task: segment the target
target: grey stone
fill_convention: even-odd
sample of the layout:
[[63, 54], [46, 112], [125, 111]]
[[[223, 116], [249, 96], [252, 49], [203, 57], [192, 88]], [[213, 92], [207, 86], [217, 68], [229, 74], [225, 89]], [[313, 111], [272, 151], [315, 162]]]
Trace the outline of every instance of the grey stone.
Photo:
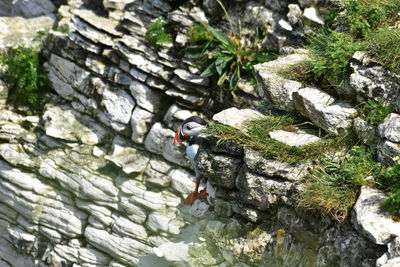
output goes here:
[[400, 142], [400, 115], [395, 113], [390, 113], [385, 119], [382, 124], [380, 124], [378, 128], [380, 136], [387, 139], [392, 142]]
[[169, 89], [167, 90], [166, 90], [165, 94], [171, 97], [177, 98], [177, 99], [189, 104], [195, 107], [201, 107], [206, 104], [206, 99], [203, 97], [201, 97], [196, 95], [184, 93], [178, 90], [173, 89]]
[[385, 196], [383, 192], [372, 187], [366, 186], [362, 186], [360, 195], [352, 211], [351, 221], [356, 230], [362, 235], [368, 238], [372, 242], [376, 244], [383, 245], [387, 244], [393, 240], [393, 236], [400, 236], [400, 222], [396, 222], [391, 218], [390, 214], [381, 207]]
[[150, 129], [151, 126], [154, 119], [154, 114], [138, 106], [133, 110], [132, 115], [130, 122], [131, 122], [132, 133], [131, 140], [135, 142], [136, 143], [143, 143], [144, 141], [145, 136]]
[[254, 174], [248, 171], [246, 167], [242, 167], [242, 168], [236, 179], [236, 187], [241, 193], [241, 195], [244, 201], [255, 206], [260, 210], [264, 210], [268, 209], [271, 205], [280, 203], [284, 203], [288, 204], [293, 203], [292, 197], [295, 193], [294, 188], [294, 184], [283, 180], [280, 180]]
[[103, 93], [103, 96], [101, 104], [104, 106], [111, 120], [121, 123], [126, 124], [131, 120], [132, 112], [135, 106], [135, 102], [131, 96], [124, 90], [121, 89], [119, 90], [115, 88], [112, 90], [106, 87]]
[[368, 145], [371, 146], [376, 147], [380, 139], [377, 127], [373, 125], [368, 123], [364, 120], [359, 117], [358, 117], [354, 119], [353, 123], [353, 127], [354, 131], [357, 135], [357, 136], [363, 143]]
[[233, 213], [232, 207], [230, 203], [226, 201], [217, 199], [214, 204], [214, 208], [217, 215], [223, 217], [231, 217]]
[[110, 47], [112, 47], [114, 44], [112, 37], [110, 35], [103, 32], [97, 29], [81, 19], [76, 16], [73, 16], [72, 21], [72, 25], [73, 29], [80, 33], [83, 37], [84, 36], [95, 43], [104, 45]]
[[[154, 232], [164, 232], [175, 235], [179, 233], [179, 228], [184, 225], [182, 221], [173, 220], [174, 215], [170, 214], [166, 214], [158, 212], [154, 212], [150, 214], [146, 223], [147, 228]], [[170, 217], [173, 216], [172, 218]]]
[[153, 90], [144, 84], [137, 81], [133, 81], [130, 86], [130, 91], [134, 98], [135, 98], [137, 105], [144, 109], [149, 111], [150, 112], [157, 112], [162, 106], [161, 97], [163, 96], [158, 92]]
[[287, 79], [280, 76], [279, 72], [283, 70], [308, 59], [307, 53], [297, 53], [278, 58], [277, 60], [276, 60], [256, 65], [254, 67], [255, 76], [257, 81], [259, 95], [264, 98], [278, 109], [289, 111], [295, 110], [292, 103], [293, 93], [298, 91], [303, 85], [299, 82]]
[[18, 144], [10, 144], [4, 143], [6, 144], [0, 144], [0, 153], [1, 157], [11, 164], [15, 166], [21, 165], [26, 167], [31, 168], [37, 167], [39, 163], [37, 159], [33, 158], [27, 154], [22, 145]]
[[238, 109], [234, 107], [231, 108], [227, 109], [226, 109], [218, 113], [213, 116], [213, 120], [226, 125], [242, 130], [246, 128], [245, 122], [249, 120], [255, 120], [264, 118], [265, 116], [259, 112], [251, 109]]
[[322, 25], [324, 24], [324, 21], [319, 14], [318, 10], [314, 7], [307, 7], [309, 8], [305, 8], [304, 11], [303, 16], [302, 14], [303, 19]]
[[144, 143], [147, 150], [153, 153], [157, 154], [162, 155], [163, 147], [166, 140], [168, 136], [172, 137], [173, 139], [175, 133], [171, 130], [164, 128], [163, 127], [160, 123], [155, 123], [152, 127], [146, 138]]
[[309, 119], [318, 126], [330, 133], [338, 135], [346, 133], [351, 126], [352, 118], [357, 114], [357, 110], [346, 103], [335, 102], [335, 99], [326, 93], [316, 88], [308, 87], [307, 88], [303, 88], [293, 94], [294, 105], [297, 111]]
[[361, 65], [358, 63], [354, 62], [350, 65], [354, 72], [350, 76], [350, 85], [357, 93], [357, 100], [361, 102], [371, 98], [375, 99], [380, 98], [384, 99], [388, 103], [398, 112], [400, 112], [400, 99], [392, 96], [399, 94], [400, 82], [400, 76], [389, 71], [380, 66], [372, 66], [370, 67]]
[[136, 265], [140, 257], [150, 252], [151, 252], [151, 248], [144, 244], [128, 237], [121, 237], [115, 234], [108, 233], [108, 232], [103, 230], [97, 229], [91, 226], [86, 227], [84, 235], [87, 241], [92, 245], [100, 249], [110, 255], [114, 258], [118, 258], [122, 263], [130, 265]]
[[163, 121], [166, 125], [168, 127], [171, 129], [176, 130], [180, 127], [182, 122], [186, 119], [192, 116], [200, 116], [201, 118], [201, 114], [197, 112], [188, 109], [184, 109], [176, 104], [172, 104], [167, 111], [163, 119]]
[[275, 24], [275, 22], [273, 16], [273, 11], [267, 8], [260, 3], [258, 3], [255, 1], [251, 1], [246, 4], [244, 14], [240, 14], [243, 16], [244, 21], [250, 23], [250, 24], [260, 26], [268, 24]]
[[171, 177], [171, 187], [184, 196], [194, 191], [195, 185], [194, 181], [195, 179], [194, 175], [185, 170], [181, 169], [177, 169], [173, 170], [167, 175]]
[[22, 16], [27, 18], [36, 17], [53, 13], [55, 11], [55, 7], [53, 3], [49, 0], [15, 0], [14, 2], [13, 0], [12, 11], [12, 15], [15, 16]]
[[85, 248], [81, 247], [78, 251], [78, 258], [79, 262], [83, 264], [102, 265], [108, 265], [108, 264], [111, 260], [111, 258], [107, 255], [93, 248]]
[[183, 80], [197, 85], [208, 86], [209, 84], [209, 79], [207, 78], [198, 76], [191, 73], [183, 69], [177, 69], [173, 71], [177, 76]]
[[122, 36], [121, 32], [116, 30], [117, 24], [118, 26], [118, 21], [112, 19], [108, 19], [104, 17], [96, 15], [93, 11], [86, 9], [74, 9], [72, 13], [92, 26], [100, 30], [104, 31], [113, 36]]
[[210, 154], [203, 150], [201, 150], [198, 155], [196, 161], [198, 169], [203, 176], [208, 178], [215, 185], [230, 189], [233, 189], [235, 185], [235, 179], [238, 173], [242, 163], [242, 159], [238, 158], [221, 155]]
[[290, 24], [295, 25], [300, 21], [302, 13], [302, 11], [299, 6], [300, 5], [294, 4], [289, 4], [288, 7], [289, 10], [287, 14], [287, 17], [290, 23]]
[[78, 141], [90, 145], [94, 145], [103, 142], [107, 137], [109, 133], [105, 128], [95, 122], [95, 120], [88, 116], [80, 114], [72, 109], [68, 106], [53, 106], [49, 104], [45, 107], [45, 111], [43, 115], [44, 127], [46, 134], [52, 137], [74, 142]]
[[112, 155], [106, 156], [105, 158], [111, 161], [122, 168], [123, 172], [127, 174], [138, 173], [143, 173], [147, 167], [150, 159], [148, 155], [133, 147], [129, 145], [130, 144], [118, 136], [114, 138], [112, 146]]
[[377, 147], [377, 152], [379, 161], [383, 162], [389, 165], [395, 164], [399, 159], [400, 151], [400, 147], [398, 143], [394, 143], [388, 140], [381, 140]]
[[320, 139], [317, 136], [300, 131], [292, 132], [281, 130], [275, 130], [268, 133], [271, 138], [275, 140], [283, 143], [290, 146], [302, 146], [310, 144], [316, 142]]
[[304, 177], [309, 174], [311, 167], [309, 164], [305, 164], [297, 163], [291, 164], [284, 162], [277, 161], [264, 159], [258, 152], [253, 151], [249, 149], [245, 149], [245, 154], [244, 161], [247, 167], [254, 172], [258, 174], [263, 175], [270, 177], [278, 177], [290, 181], [298, 181]]
[[114, 223], [112, 227], [113, 232], [123, 237], [127, 236], [128, 237], [132, 238], [145, 243], [148, 237], [148, 235], [145, 228], [141, 225], [132, 222], [128, 219], [120, 216], [112, 216]]

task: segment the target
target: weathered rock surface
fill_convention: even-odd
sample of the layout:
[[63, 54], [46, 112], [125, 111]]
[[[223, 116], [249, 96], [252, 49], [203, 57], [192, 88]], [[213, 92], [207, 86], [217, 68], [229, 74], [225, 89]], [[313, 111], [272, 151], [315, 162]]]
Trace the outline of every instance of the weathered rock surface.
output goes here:
[[326, 93], [316, 88], [309, 87], [307, 88], [302, 88], [293, 94], [294, 100], [294, 105], [297, 111], [308, 118], [318, 126], [331, 133], [336, 134], [344, 134], [351, 127], [352, 119], [357, 113], [356, 109], [345, 103], [336, 102], [335, 99]]
[[299, 131], [295, 132], [291, 132], [282, 130], [275, 130], [270, 132], [269, 131], [269, 136], [273, 139], [277, 141], [281, 142], [290, 146], [302, 146], [310, 144], [318, 141], [319, 139], [317, 136], [303, 132]]
[[283, 57], [281, 57], [277, 60], [260, 64], [254, 66], [255, 76], [257, 80], [258, 90], [260, 97], [265, 98], [278, 109], [289, 111], [294, 111], [293, 102], [293, 93], [298, 91], [302, 87], [301, 83], [293, 80], [289, 80], [280, 76], [279, 72], [291, 66], [306, 60], [308, 57], [306, 53], [294, 54]]
[[379, 133], [382, 138], [385, 138], [392, 142], [400, 142], [400, 115], [395, 113], [390, 113], [385, 119], [383, 123], [379, 125], [378, 130], [379, 128]]
[[400, 236], [400, 223], [393, 220], [388, 212], [382, 209], [381, 205], [385, 196], [380, 190], [371, 187], [363, 186], [359, 197], [352, 211], [352, 223], [359, 233], [363, 235], [376, 244], [384, 245], [392, 241], [393, 237]]
[[222, 124], [223, 124], [242, 130], [245, 128], [245, 122], [249, 120], [255, 120], [260, 119], [264, 117], [264, 115], [257, 111], [249, 109], [242, 109], [240, 110], [234, 107], [221, 111], [213, 116], [213, 120], [214, 120]]

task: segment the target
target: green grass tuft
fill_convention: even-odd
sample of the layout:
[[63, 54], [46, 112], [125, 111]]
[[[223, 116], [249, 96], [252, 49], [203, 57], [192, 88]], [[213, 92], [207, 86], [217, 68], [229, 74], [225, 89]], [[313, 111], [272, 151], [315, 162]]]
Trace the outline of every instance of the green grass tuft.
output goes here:
[[40, 102], [45, 92], [50, 88], [47, 76], [42, 66], [43, 61], [38, 50], [39, 49], [18, 46], [0, 54], [0, 64], [6, 66], [5, 70], [2, 76], [4, 80], [12, 85], [9, 97], [9, 100], [14, 103], [21, 106], [27, 106], [34, 110], [41, 110]]
[[168, 22], [162, 18], [159, 18], [154, 22], [148, 25], [145, 37], [147, 40], [153, 47], [158, 48], [166, 44], [168, 44], [172, 43], [172, 38], [171, 34], [167, 32], [167, 28]]
[[350, 34], [342, 32], [337, 32], [325, 29], [321, 31], [318, 35], [310, 39], [310, 43], [309, 48], [311, 52], [311, 72], [314, 80], [325, 86], [339, 86], [349, 77], [350, 71], [350, 60], [356, 51], [363, 50], [366, 46], [362, 43], [356, 41]]
[[322, 214], [333, 218], [342, 223], [347, 217], [351, 208], [355, 203], [359, 190], [360, 186], [366, 184], [365, 178], [371, 175], [381, 165], [374, 160], [374, 151], [364, 146], [354, 146], [349, 152], [349, 157], [339, 157], [333, 160], [327, 160], [315, 168], [313, 173], [305, 178], [305, 190], [300, 196], [298, 204], [300, 207], [319, 210]]
[[368, 46], [367, 50], [381, 65], [390, 70], [396, 73], [400, 73], [400, 28], [393, 28], [385, 27], [378, 30], [369, 36], [368, 41]]
[[247, 122], [246, 132], [241, 131], [232, 127], [216, 123], [212, 123], [206, 132], [218, 136], [222, 141], [226, 140], [230, 140], [259, 152], [267, 159], [282, 161], [292, 163], [312, 160], [317, 161], [321, 159], [324, 153], [330, 152], [342, 149], [348, 146], [349, 140], [344, 137], [325, 136], [315, 143], [299, 147], [294, 147], [284, 144], [269, 137], [268, 133], [273, 130], [278, 130], [295, 131], [298, 127], [310, 130], [303, 127], [309, 125], [300, 123], [290, 116], [282, 115], [278, 116], [270, 116], [265, 119], [255, 120]]
[[390, 113], [394, 112], [393, 108], [385, 104], [385, 102], [383, 99], [379, 99], [375, 100], [374, 99], [370, 99], [367, 103], [365, 103], [360, 114], [366, 114], [366, 118], [367, 122], [372, 124], [377, 125], [381, 124], [384, 120]]

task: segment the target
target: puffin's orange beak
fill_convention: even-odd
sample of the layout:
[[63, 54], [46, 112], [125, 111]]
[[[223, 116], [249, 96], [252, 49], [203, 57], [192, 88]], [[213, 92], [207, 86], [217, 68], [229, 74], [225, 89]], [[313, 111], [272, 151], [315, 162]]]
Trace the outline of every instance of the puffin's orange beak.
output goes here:
[[180, 128], [176, 131], [174, 139], [174, 144], [176, 145], [178, 143], [180, 144], [184, 141], [180, 138], [181, 132], [181, 128]]

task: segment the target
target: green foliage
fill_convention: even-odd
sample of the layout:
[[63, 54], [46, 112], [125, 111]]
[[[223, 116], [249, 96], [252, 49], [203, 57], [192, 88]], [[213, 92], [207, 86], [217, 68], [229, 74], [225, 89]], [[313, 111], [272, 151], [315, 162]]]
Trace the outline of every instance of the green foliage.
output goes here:
[[348, 157], [340, 157], [330, 160], [326, 160], [316, 167], [313, 173], [306, 178], [305, 183], [305, 189], [301, 194], [298, 205], [305, 208], [320, 210], [324, 215], [330, 216], [340, 222], [344, 221], [356, 200], [360, 186], [366, 183], [365, 177], [370, 176], [380, 165], [373, 159], [374, 151], [366, 147], [360, 146], [354, 146], [349, 152]]
[[337, 32], [329, 30], [323, 30], [316, 36], [310, 39], [311, 62], [312, 64], [311, 72], [315, 80], [325, 85], [336, 86], [340, 86], [343, 81], [349, 76], [350, 70], [350, 60], [352, 56], [356, 51], [362, 50], [365, 48], [365, 44], [355, 41], [354, 39], [350, 34], [342, 32]]
[[400, 160], [396, 160], [398, 161], [392, 166], [384, 167], [375, 171], [374, 176], [376, 180], [380, 185], [382, 189], [386, 191], [387, 195], [385, 199], [384, 206], [392, 215], [395, 219], [400, 220]]
[[45, 91], [49, 89], [49, 83], [45, 72], [42, 66], [43, 63], [38, 50], [33, 48], [18, 46], [0, 54], [0, 64], [7, 66], [2, 76], [5, 81], [12, 84], [12, 89], [10, 93], [9, 99], [18, 105], [27, 106], [34, 110], [40, 110], [40, 101]]
[[307, 161], [311, 159], [317, 161], [322, 158], [324, 153], [338, 150], [348, 146], [349, 140], [343, 137], [334, 137], [324, 136], [317, 142], [307, 145], [299, 147], [290, 146], [270, 138], [268, 133], [273, 130], [279, 130], [294, 131], [300, 128], [310, 132], [310, 124], [306, 123], [298, 123], [293, 117], [285, 115], [279, 116], [269, 116], [263, 119], [248, 121], [246, 127], [246, 132], [241, 131], [232, 127], [216, 123], [212, 123], [207, 131], [209, 133], [218, 136], [221, 141], [230, 140], [249, 148], [253, 149], [261, 153], [267, 159], [277, 160], [291, 163]]
[[372, 99], [371, 99], [366, 103], [365, 104], [362, 109], [363, 110], [362, 114], [365, 114], [367, 122], [372, 123], [370, 124], [378, 125], [383, 122], [386, 117], [395, 110], [393, 108], [385, 104], [385, 101], [380, 98], [376, 100]]
[[345, 0], [344, 4], [346, 11], [346, 15], [352, 36], [356, 38], [364, 38], [373, 31], [379, 27], [385, 24], [393, 22], [400, 11], [400, 0]]
[[217, 84], [219, 87], [228, 81], [230, 90], [236, 89], [239, 81], [244, 75], [249, 75], [252, 69], [253, 65], [275, 59], [277, 58], [277, 51], [268, 49], [261, 49], [260, 44], [263, 33], [259, 28], [256, 35], [250, 43], [240, 39], [236, 34], [232, 33], [228, 35], [209, 26], [195, 25], [189, 31], [190, 43], [192, 44], [187, 50], [188, 55], [199, 60], [201, 66], [206, 66], [201, 75], [202, 77], [219, 76]]
[[172, 43], [172, 39], [171, 34], [167, 32], [167, 28], [168, 22], [162, 18], [159, 18], [154, 22], [148, 25], [145, 37], [147, 40], [153, 47], [158, 48], [163, 45], [166, 44]]
[[368, 47], [367, 49], [372, 56], [381, 64], [385, 67], [394, 72], [400, 73], [400, 28], [395, 28], [383, 27], [370, 35], [367, 41], [368, 43]]

